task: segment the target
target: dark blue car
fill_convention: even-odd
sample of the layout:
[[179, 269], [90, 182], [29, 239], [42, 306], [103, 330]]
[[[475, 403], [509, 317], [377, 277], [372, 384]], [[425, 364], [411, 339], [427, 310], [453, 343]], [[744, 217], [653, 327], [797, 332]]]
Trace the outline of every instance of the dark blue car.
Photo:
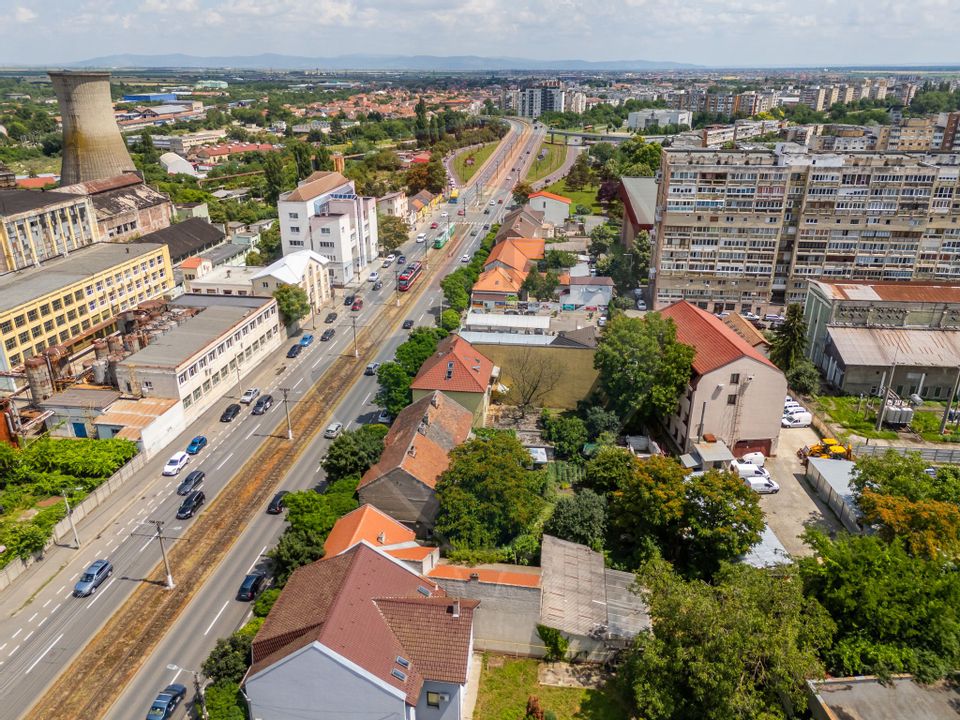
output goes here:
[[178, 705], [184, 700], [186, 693], [186, 687], [181, 684], [171, 684], [158, 694], [146, 716], [146, 720], [166, 720], [171, 717]]
[[195, 455], [205, 448], [208, 442], [205, 436], [200, 435], [193, 438], [185, 451], [191, 455]]

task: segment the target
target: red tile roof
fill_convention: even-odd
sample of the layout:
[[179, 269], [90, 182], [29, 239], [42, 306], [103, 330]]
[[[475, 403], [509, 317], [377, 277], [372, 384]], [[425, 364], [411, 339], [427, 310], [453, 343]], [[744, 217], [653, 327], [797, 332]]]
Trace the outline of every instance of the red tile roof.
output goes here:
[[528, 587], [541, 587], [541, 581], [539, 573], [526, 573], [496, 570], [487, 568], [470, 567], [446, 564], [436, 566], [427, 574], [428, 578], [468, 581], [472, 580], [482, 583]]
[[350, 182], [345, 176], [338, 172], [332, 171], [319, 171], [313, 173], [281, 200], [304, 202], [309, 201], [323, 194], [331, 191]]
[[435, 488], [439, 478], [449, 465], [448, 452], [469, 437], [473, 419], [472, 413], [439, 391], [424, 397], [413, 403], [399, 413], [384, 440], [384, 450], [379, 461], [364, 474], [358, 486], [358, 490], [371, 484], [399, 467], [428, 487]]
[[566, 204], [570, 204], [572, 202], [571, 199], [545, 190], [541, 190], [530, 195], [529, 198], [540, 197], [544, 197], [562, 202]]
[[196, 154], [201, 157], [213, 157], [228, 156], [232, 154], [252, 152], [269, 152], [278, 150], [280, 146], [264, 143], [231, 143], [217, 145], [205, 146], [199, 149]]
[[517, 270], [496, 265], [488, 268], [481, 273], [472, 288], [472, 292], [484, 292], [516, 294], [521, 290], [523, 283], [529, 272]]
[[364, 539], [373, 546], [397, 544], [414, 541], [416, 536], [414, 532], [388, 515], [369, 504], [365, 504], [355, 510], [341, 517], [331, 530], [324, 544], [325, 557], [337, 555]]
[[[459, 600], [459, 618], [453, 618], [454, 603], [444, 592], [405, 567], [363, 543], [339, 555], [298, 568], [291, 576], [253, 641], [251, 666], [247, 677], [253, 676], [296, 651], [315, 642], [337, 653], [405, 694], [408, 704], [416, 705], [424, 679], [461, 683], [465, 681], [475, 601]], [[408, 668], [397, 665], [397, 656], [409, 660]], [[405, 680], [390, 673], [394, 670], [402, 670]]]
[[425, 361], [411, 384], [411, 389], [483, 393], [487, 390], [493, 371], [494, 364], [458, 335], [451, 335], [440, 342], [437, 352]]
[[20, 178], [16, 179], [16, 184], [19, 188], [28, 189], [41, 189], [50, 185], [54, 185], [58, 182], [58, 178], [55, 176], [40, 176], [38, 177], [34, 177]]
[[684, 301], [680, 301], [659, 312], [662, 316], [673, 320], [677, 329], [677, 340], [682, 343], [694, 347], [696, 351], [693, 362], [693, 370], [701, 376], [743, 357], [748, 357], [776, 369], [772, 362], [738, 335], [719, 318]]
[[484, 268], [489, 268], [493, 263], [498, 262], [520, 271], [526, 271], [534, 261], [544, 258], [545, 240], [538, 238], [509, 238], [494, 245], [484, 264]]
[[406, 560], [421, 561], [435, 552], [439, 552], [438, 547], [424, 546], [409, 546], [411, 547], [393, 548], [388, 548], [384, 550], [391, 556], [401, 560]]

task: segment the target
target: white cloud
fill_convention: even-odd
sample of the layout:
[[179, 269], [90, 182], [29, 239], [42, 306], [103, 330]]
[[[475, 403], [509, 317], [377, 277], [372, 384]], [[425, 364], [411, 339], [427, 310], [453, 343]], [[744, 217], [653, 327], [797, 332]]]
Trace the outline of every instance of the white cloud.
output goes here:
[[19, 23], [27, 23], [31, 22], [37, 18], [37, 14], [29, 8], [22, 6], [17, 6], [14, 12], [14, 18]]

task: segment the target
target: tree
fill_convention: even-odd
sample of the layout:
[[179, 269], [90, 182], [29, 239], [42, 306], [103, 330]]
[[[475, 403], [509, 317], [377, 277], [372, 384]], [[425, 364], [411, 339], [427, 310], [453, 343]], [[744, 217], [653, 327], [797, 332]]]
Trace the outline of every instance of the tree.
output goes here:
[[451, 332], [459, 328], [460, 324], [460, 313], [453, 309], [446, 309], [441, 313], [440, 324], [441, 328], [446, 331]]
[[378, 214], [377, 218], [378, 234], [379, 243], [383, 251], [390, 254], [408, 240], [409, 226], [401, 217], [389, 215], [384, 215]]
[[412, 196], [427, 188], [429, 181], [429, 174], [426, 164], [420, 163], [415, 163], [410, 166], [405, 175], [405, 183], [408, 195]]
[[566, 187], [571, 190], [578, 191], [591, 184], [594, 179], [588, 155], [584, 153], [580, 153], [577, 157], [568, 174], [565, 179]]
[[384, 447], [384, 439], [389, 429], [382, 424], [362, 425], [358, 430], [344, 432], [332, 442], [321, 464], [327, 476], [328, 483], [351, 476], [360, 477], [374, 464], [379, 460]]
[[284, 171], [282, 159], [278, 152], [270, 152], [265, 155], [263, 162], [264, 179], [266, 184], [265, 198], [269, 204], [276, 204], [284, 187]]
[[545, 504], [542, 495], [545, 485], [543, 472], [529, 470], [530, 457], [528, 452], [512, 433], [494, 431], [468, 441], [449, 452], [450, 464], [437, 483], [436, 492], [439, 505], [434, 531], [448, 540], [454, 549], [487, 549], [505, 546], [519, 536], [532, 530]]
[[295, 161], [297, 180], [302, 180], [309, 176], [313, 171], [313, 152], [311, 147], [303, 142], [298, 141], [291, 143], [290, 147]]
[[807, 342], [807, 325], [803, 316], [803, 307], [799, 304], [790, 304], [787, 308], [785, 321], [773, 330], [773, 338], [771, 344], [769, 356], [772, 362], [786, 373], [803, 360]]
[[629, 464], [630, 471], [619, 475], [617, 490], [612, 494], [609, 511], [610, 550], [629, 566], [636, 567], [657, 553], [689, 574], [710, 578], [722, 561], [731, 560], [743, 554], [759, 540], [764, 524], [757, 497], [734, 473], [711, 470], [690, 483], [684, 469], [673, 458], [655, 457]]
[[590, 233], [590, 244], [588, 250], [590, 255], [595, 259], [609, 252], [611, 247], [619, 240], [619, 231], [617, 227], [610, 223], [605, 223], [594, 228]]
[[246, 705], [239, 686], [237, 683], [221, 681], [207, 686], [204, 692], [204, 703], [209, 720], [245, 720], [246, 716], [244, 709]]
[[630, 482], [632, 475], [638, 471], [638, 459], [625, 448], [616, 446], [604, 446], [598, 450], [586, 465], [582, 485], [601, 494], [611, 493]]
[[804, 358], [795, 364], [786, 375], [789, 387], [800, 393], [808, 395], [819, 391], [820, 375], [818, 370], [812, 362]]
[[594, 366], [600, 371], [599, 383], [609, 406], [625, 421], [637, 413], [642, 417], [667, 416], [673, 411], [680, 396], [690, 379], [694, 349], [677, 341], [675, 324], [652, 311], [642, 318], [631, 318], [621, 315], [613, 317], [604, 329], [594, 359]]
[[648, 562], [638, 577], [651, 618], [652, 628], [639, 634], [619, 671], [632, 691], [637, 716], [650, 720], [711, 720], [787, 718], [784, 703], [802, 714], [806, 706], [805, 679], [824, 675], [817, 654], [830, 645], [832, 621], [817, 602], [804, 597], [799, 582], [745, 565], [726, 566], [712, 585], [698, 580], [685, 581], [663, 559]]
[[563, 375], [563, 368], [555, 357], [531, 347], [527, 347], [509, 364], [509, 389], [507, 393], [507, 400], [516, 406], [523, 417], [529, 408], [539, 405], [547, 395], [555, 389]]
[[547, 268], [555, 269], [568, 268], [575, 266], [578, 262], [577, 256], [572, 252], [548, 249], [545, 254], [545, 263]]
[[603, 550], [603, 541], [606, 531], [606, 499], [589, 489], [584, 489], [572, 496], [564, 496], [559, 499], [550, 517], [544, 525], [544, 533], [572, 542], [586, 545], [599, 552]]
[[821, 533], [808, 531], [804, 538], [817, 554], [799, 560], [800, 572], [806, 594], [820, 602], [837, 624], [836, 644], [825, 656], [829, 671], [839, 676], [902, 673], [914, 673], [922, 682], [930, 682], [954, 670], [960, 663], [960, 575], [953, 561], [912, 557], [900, 539], [889, 542], [872, 535], [841, 535], [834, 541]]
[[386, 362], [378, 370], [378, 376], [379, 388], [375, 400], [377, 405], [385, 410], [394, 417], [410, 403], [411, 397], [410, 385], [412, 378], [398, 362]]
[[395, 362], [399, 364], [411, 379], [418, 373], [423, 362], [437, 351], [439, 341], [448, 334], [445, 330], [427, 327], [419, 327], [412, 330], [407, 340], [397, 347], [395, 354]]
[[218, 639], [215, 647], [204, 661], [202, 665], [202, 672], [215, 683], [224, 682], [237, 684], [242, 680], [250, 663], [250, 653], [252, 638], [235, 632], [230, 637]]
[[585, 425], [579, 417], [556, 415], [544, 409], [541, 414], [541, 423], [543, 427], [543, 435], [545, 439], [553, 443], [557, 455], [564, 459], [580, 459], [582, 448], [587, 440], [587, 433]]
[[432, 193], [436, 194], [442, 192], [446, 186], [447, 180], [447, 176], [439, 155], [435, 153], [434, 155], [426, 165], [426, 189]]
[[526, 181], [519, 181], [514, 187], [512, 191], [512, 197], [515, 203], [521, 206], [526, 204], [533, 191], [532, 185]]
[[312, 311], [307, 294], [300, 286], [291, 284], [283, 284], [274, 291], [273, 296], [276, 300], [278, 308], [285, 325], [289, 325], [308, 315]]
[[606, 410], [600, 406], [592, 405], [583, 414], [583, 419], [587, 432], [588, 440], [592, 441], [597, 439], [602, 433], [617, 433], [620, 428], [620, 424], [618, 416], [614, 413]]

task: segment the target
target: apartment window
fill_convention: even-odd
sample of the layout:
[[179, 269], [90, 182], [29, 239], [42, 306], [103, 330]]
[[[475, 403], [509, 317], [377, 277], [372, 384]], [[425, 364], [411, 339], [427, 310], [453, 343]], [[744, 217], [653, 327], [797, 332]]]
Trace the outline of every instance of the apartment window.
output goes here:
[[300, 232], [300, 230], [299, 226], [290, 226], [290, 232], [291, 232], [296, 234]]
[[292, 240], [288, 243], [292, 246], [300, 247], [304, 246], [304, 241], [300, 240]]
[[69, 294], [68, 294], [63, 297], [63, 301], [64, 305], [68, 306], [73, 304], [74, 300], [73, 296]]
[[52, 307], [54, 311], [62, 309], [62, 302], [60, 299], [56, 299], [52, 301]]
[[737, 401], [737, 394], [733, 393], [734, 394], [729, 394], [727, 398], [727, 404], [730, 405], [735, 405]]
[[40, 308], [40, 313], [45, 316], [50, 314], [50, 305], [48, 304], [43, 304]]
[[82, 300], [84, 296], [84, 294], [83, 290], [76, 290], [74, 294], [74, 299], [78, 301]]
[[201, 398], [202, 394], [202, 389], [198, 388], [193, 391], [192, 396], [194, 400], [198, 400]]
[[142, 384], [142, 388], [147, 391], [149, 391], [153, 390], [153, 383], [150, 381], [144, 381]]
[[12, 331], [12, 325], [11, 321], [5, 321], [0, 324], [0, 333], [4, 333]]
[[42, 336], [43, 330], [41, 326], [36, 326], [31, 329], [31, 334], [33, 338], [38, 338]]
[[12, 350], [17, 346], [17, 342], [16, 338], [10, 338], [5, 341], [5, 346], [6, 350]]
[[436, 692], [428, 691], [427, 694], [427, 707], [438, 708], [440, 707], [440, 693]]
[[733, 373], [730, 377], [730, 384], [738, 384], [740, 381], [740, 374], [738, 373]]
[[27, 316], [28, 321], [32, 322], [38, 320], [38, 311], [35, 309], [31, 309], [33, 310], [28, 311]]
[[43, 327], [45, 331], [49, 332], [53, 330], [54, 328], [54, 321], [52, 320], [48, 320], [43, 323]]
[[183, 399], [182, 404], [184, 408], [184, 409], [189, 408], [192, 404], [192, 399], [189, 395]]
[[19, 364], [21, 360], [20, 354], [14, 354], [9, 357], [9, 360], [11, 367], [15, 366]]
[[26, 325], [26, 321], [25, 316], [21, 314], [15, 317], [14, 321], [17, 327], [22, 327]]
[[332, 234], [331, 233], [331, 229], [326, 227], [322, 228], [321, 227], [320, 233], [326, 235]]
[[287, 214], [290, 219], [298, 219], [300, 215], [296, 212], [291, 212]]

